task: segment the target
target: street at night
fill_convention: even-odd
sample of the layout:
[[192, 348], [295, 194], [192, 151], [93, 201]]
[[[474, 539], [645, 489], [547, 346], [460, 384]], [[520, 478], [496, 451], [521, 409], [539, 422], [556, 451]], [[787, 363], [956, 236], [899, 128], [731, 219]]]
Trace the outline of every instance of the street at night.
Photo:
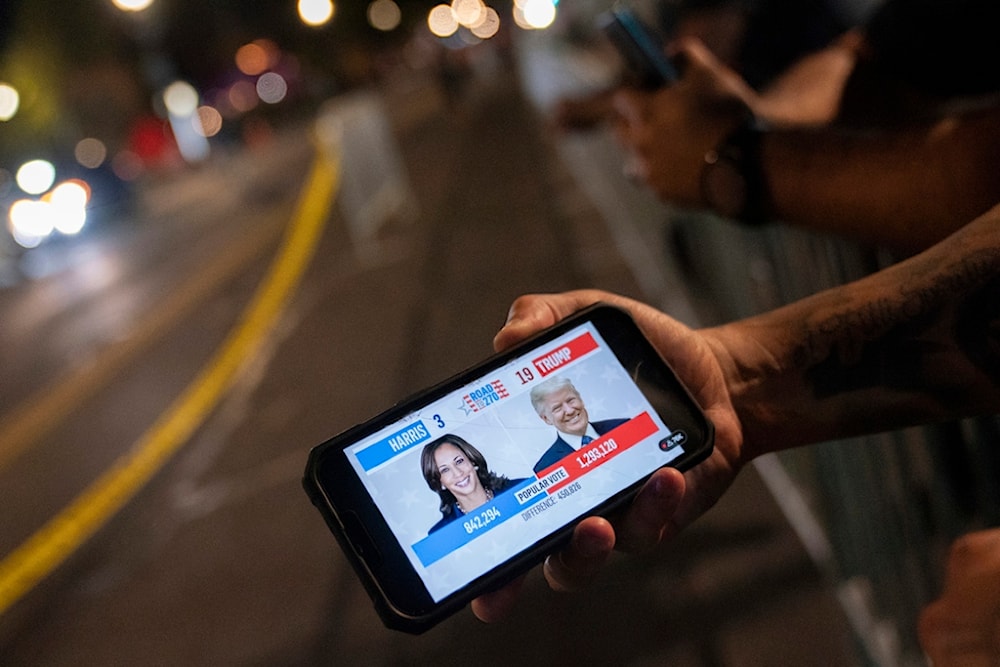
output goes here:
[[[499, 72], [474, 84], [453, 107], [430, 86], [408, 94], [407, 113], [395, 119], [413, 201], [406, 201], [372, 235], [353, 238], [341, 208], [332, 206], [312, 244], [298, 286], [284, 295], [280, 311], [215, 402], [187, 404], [199, 424], [145, 485], [76, 549], [57, 543], [41, 550], [67, 556], [4, 613], [2, 651], [10, 664], [310, 664], [432, 662], [451, 664], [486, 653], [532, 663], [550, 659], [659, 661], [667, 656], [681, 664], [713, 664], [759, 627], [753, 617], [765, 605], [811, 606], [798, 621], [828, 657], [850, 649], [836, 605], [758, 481], [744, 488], [770, 511], [711, 522], [661, 558], [624, 562], [592, 591], [574, 597], [550, 593], [534, 573], [516, 617], [495, 627], [481, 624], [467, 611], [418, 639], [384, 630], [340, 550], [300, 486], [308, 449], [419, 389], [486, 357], [511, 301], [520, 294], [592, 285], [638, 295], [630, 269], [545, 137], [544, 120], [519, 94], [511, 74]], [[3, 291], [4, 349], [6, 424], [2, 485], [5, 490], [3, 547], [9, 555], [51, 520], [86, 524], [100, 506], [64, 514], [93, 485], [128, 485], [106, 477], [133, 452], [164, 438], [181, 399], [213, 369], [280, 258], [317, 155], [311, 127], [283, 131], [268, 148], [242, 151], [150, 187], [130, 228], [109, 227], [78, 245], [44, 247], [35, 261], [54, 267], [44, 274]], [[737, 544], [777, 561], [720, 591], [692, 591], [686, 577], [720, 565]], [[780, 573], [790, 579], [747, 608], [735, 601], [767, 587]], [[735, 607], [720, 619], [711, 608], [717, 604]]]
[[[768, 453], [745, 466], [728, 493], [680, 535], [642, 554], [616, 553], [590, 586], [571, 593], [553, 591], [537, 567], [528, 573], [513, 613], [488, 625], [464, 609], [419, 636], [389, 630], [302, 483], [312, 448], [493, 354], [493, 340], [519, 295], [596, 288], [646, 301], [693, 328], [744, 318], [861, 276], [889, 258], [838, 239], [784, 226], [755, 227], [663, 202], [642, 183], [613, 123], [575, 132], [556, 126], [557, 104], [616, 77], [587, 32], [608, 2], [519, 1], [488, 9], [476, 0], [433, 8], [434, 3], [375, 0], [366, 12], [322, 0], [261, 4], [220, 1], [189, 9], [160, 0], [101, 0], [99, 9], [80, 4], [57, 17], [33, 2], [10, 3], [0, 19], [0, 303], [0, 665], [105, 665], [606, 664], [694, 667], [917, 667], [925, 661], [915, 642], [915, 616], [933, 588], [949, 527], [911, 540], [927, 517], [966, 519], [933, 495], [932, 453], [913, 457], [909, 488], [894, 453], [924, 451], [915, 431], [883, 437], [858, 457], [830, 442], [804, 453]], [[900, 510], [910, 534], [882, 531], [887, 515]], [[483, 15], [477, 24], [459, 20], [463, 3]], [[436, 486], [416, 501], [437, 508]]]

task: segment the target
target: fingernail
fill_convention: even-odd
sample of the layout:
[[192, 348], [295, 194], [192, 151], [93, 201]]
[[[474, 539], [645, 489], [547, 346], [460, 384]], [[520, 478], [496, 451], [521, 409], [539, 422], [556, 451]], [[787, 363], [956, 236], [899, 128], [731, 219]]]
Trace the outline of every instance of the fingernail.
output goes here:
[[650, 489], [651, 493], [661, 499], [669, 499], [671, 495], [671, 489], [669, 485], [667, 485], [663, 477], [659, 475], [654, 475], [650, 482]]
[[610, 544], [606, 536], [602, 534], [596, 534], [588, 533], [581, 536], [576, 545], [579, 552], [585, 557], [590, 558], [603, 555], [613, 549], [613, 538]]

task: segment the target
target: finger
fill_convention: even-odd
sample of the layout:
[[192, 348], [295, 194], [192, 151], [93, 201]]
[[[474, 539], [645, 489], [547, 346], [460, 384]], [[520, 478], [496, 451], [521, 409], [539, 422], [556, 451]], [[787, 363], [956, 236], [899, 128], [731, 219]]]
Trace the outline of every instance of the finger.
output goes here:
[[637, 495], [628, 510], [623, 515], [617, 525], [618, 548], [623, 551], [639, 552], [649, 550], [659, 543], [679, 507], [685, 493], [685, 478], [681, 472], [672, 468], [662, 468], [653, 474]]
[[564, 549], [551, 555], [546, 559], [543, 570], [546, 579], [553, 590], [564, 592], [574, 591], [588, 584], [603, 566], [614, 549], [615, 543], [615, 532], [608, 520], [598, 517], [591, 517], [581, 522], [575, 529], [569, 545]]
[[688, 64], [696, 64], [700, 66], [713, 65], [719, 61], [710, 48], [700, 38], [690, 35], [685, 35], [672, 42], [670, 48], [669, 55], [674, 58], [683, 58], [691, 62]]
[[621, 88], [615, 92], [612, 98], [612, 107], [618, 119], [625, 124], [631, 124], [640, 122], [645, 116], [645, 101], [646, 95], [637, 90], [629, 88]]
[[919, 644], [934, 667], [992, 667], [997, 665], [998, 650], [994, 633], [996, 628], [979, 627], [957, 624], [945, 619], [938, 618], [936, 623], [928, 623], [926, 617], [922, 617], [918, 633]]
[[485, 623], [493, 623], [501, 620], [507, 616], [515, 605], [526, 577], [522, 575], [500, 589], [483, 594], [472, 601], [471, 606], [474, 615]]
[[494, 338], [494, 350], [503, 351], [533, 334], [555, 323], [583, 307], [600, 300], [600, 292], [583, 290], [561, 294], [541, 294], [525, 295], [517, 298], [510, 307], [507, 319], [504, 325]]

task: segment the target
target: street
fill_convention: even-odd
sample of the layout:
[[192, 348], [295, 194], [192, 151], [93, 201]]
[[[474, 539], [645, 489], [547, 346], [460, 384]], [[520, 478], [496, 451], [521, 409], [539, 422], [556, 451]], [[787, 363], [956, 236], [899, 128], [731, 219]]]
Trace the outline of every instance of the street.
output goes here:
[[[3, 592], [9, 605], [0, 617], [0, 662], [6, 665], [250, 665], [499, 663], [846, 666], [860, 664], [836, 598], [757, 477], [749, 470], [723, 502], [675, 543], [644, 556], [621, 558], [587, 591], [565, 596], [549, 591], [538, 571], [530, 574], [516, 616], [496, 626], [482, 625], [466, 610], [419, 638], [386, 631], [300, 483], [309, 448], [417, 391], [486, 357], [512, 300], [521, 294], [591, 286], [649, 299], [595, 207], [582, 198], [544, 123], [508, 74], [478, 81], [454, 101], [428, 87], [412, 86], [386, 104], [412, 199], [360, 231], [344, 201], [323, 195], [322, 151], [307, 124], [287, 128], [266, 148], [236, 149], [195, 170], [173, 175], [144, 192], [135, 219], [108, 225], [76, 246], [43, 248], [32, 258], [38, 273], [0, 290], [0, 486], [3, 492], [0, 564], [56, 518], [65, 539], [23, 552], [52, 562], [22, 593]], [[338, 184], [357, 169], [343, 156]], [[88, 525], [96, 532], [72, 540]], [[241, 362], [227, 371], [224, 358]]]

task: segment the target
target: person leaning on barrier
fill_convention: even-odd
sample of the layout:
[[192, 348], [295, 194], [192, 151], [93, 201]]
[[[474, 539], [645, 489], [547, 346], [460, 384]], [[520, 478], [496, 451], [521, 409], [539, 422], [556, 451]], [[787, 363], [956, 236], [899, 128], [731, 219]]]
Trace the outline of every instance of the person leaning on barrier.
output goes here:
[[429, 529], [430, 534], [490, 501], [496, 496], [522, 482], [524, 478], [513, 480], [492, 472], [481, 452], [462, 437], [446, 434], [425, 445], [421, 453], [421, 469], [428, 487], [439, 496], [442, 518]]
[[612, 103], [618, 114], [618, 137], [630, 156], [627, 169], [663, 199], [679, 206], [706, 209], [752, 224], [775, 220], [907, 252], [917, 251], [941, 239], [1000, 200], [1000, 67], [1000, 42], [994, 33], [1000, 22], [1000, 4], [992, 0], [887, 0], [864, 27], [846, 32], [825, 48], [804, 57], [760, 91], [754, 89], [696, 38], [680, 38], [670, 49], [681, 65], [681, 80], [655, 92], [618, 89]]
[[[827, 290], [772, 311], [712, 328], [693, 330], [650, 306], [617, 295], [591, 290], [554, 295], [528, 295], [517, 298], [493, 344], [501, 351], [590, 303], [606, 301], [628, 310], [656, 348], [690, 390], [716, 428], [715, 450], [707, 460], [683, 474], [672, 468], [659, 469], [640, 490], [629, 509], [612, 522], [593, 516], [576, 526], [568, 547], [548, 557], [542, 570], [554, 590], [573, 590], [595, 577], [614, 548], [629, 551], [647, 549], [674, 536], [717, 502], [749, 460], [768, 452], [913, 425], [1000, 412], [1000, 209], [998, 205], [930, 249], [856, 282]], [[474, 601], [473, 610], [482, 620], [497, 620], [515, 604], [518, 582]], [[1000, 599], [999, 586], [992, 588], [995, 600]]]

